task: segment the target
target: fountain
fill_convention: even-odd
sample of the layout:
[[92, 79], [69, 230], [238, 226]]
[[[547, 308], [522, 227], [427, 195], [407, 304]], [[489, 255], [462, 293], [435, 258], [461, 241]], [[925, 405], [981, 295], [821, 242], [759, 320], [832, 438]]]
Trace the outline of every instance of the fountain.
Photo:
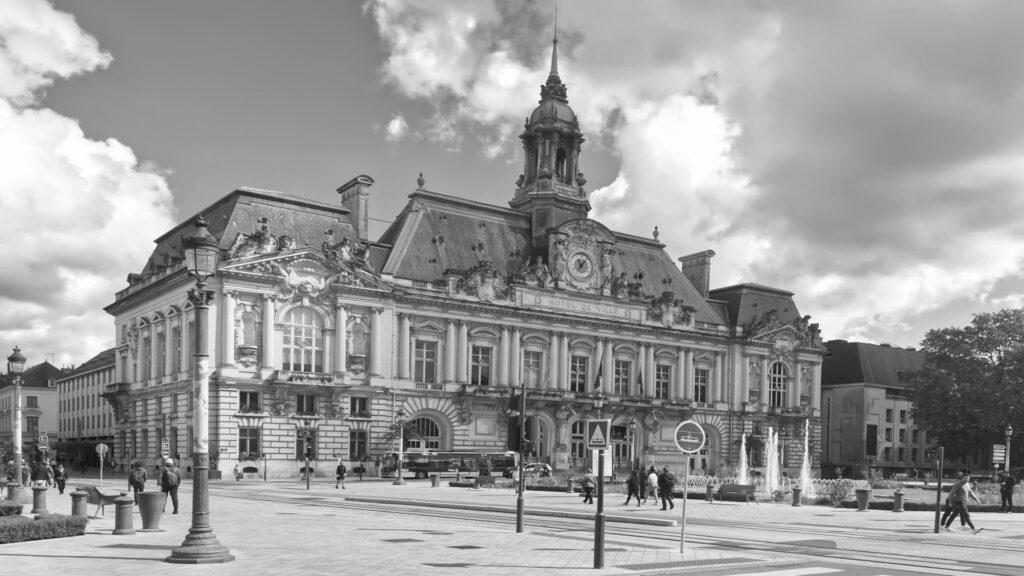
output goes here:
[[803, 450], [803, 457], [800, 475], [800, 487], [804, 496], [808, 496], [812, 495], [808, 491], [811, 485], [810, 455], [809, 452], [809, 418], [805, 423], [804, 445]]
[[765, 449], [765, 458], [766, 462], [765, 469], [765, 488], [767, 492], [771, 493], [778, 489], [779, 485], [780, 471], [778, 435], [771, 426], [768, 429], [768, 440]]
[[741, 442], [739, 464], [737, 473], [738, 479], [738, 483], [743, 484], [748, 484], [749, 466], [749, 459], [746, 447], [746, 435], [744, 432], [741, 436]]

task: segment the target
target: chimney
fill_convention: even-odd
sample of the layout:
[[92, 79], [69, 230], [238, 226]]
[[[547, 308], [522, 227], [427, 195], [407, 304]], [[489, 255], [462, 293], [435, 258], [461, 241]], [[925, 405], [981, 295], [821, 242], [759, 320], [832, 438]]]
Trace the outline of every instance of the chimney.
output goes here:
[[363, 174], [352, 179], [338, 188], [337, 192], [341, 195], [341, 205], [350, 211], [350, 220], [360, 241], [368, 241], [368, 212], [369, 194], [368, 189], [375, 181], [370, 177]]
[[711, 258], [715, 256], [715, 252], [711, 250], [708, 250], [677, 258], [681, 265], [681, 270], [683, 274], [693, 285], [700, 293], [703, 297], [707, 298], [709, 294], [710, 270]]

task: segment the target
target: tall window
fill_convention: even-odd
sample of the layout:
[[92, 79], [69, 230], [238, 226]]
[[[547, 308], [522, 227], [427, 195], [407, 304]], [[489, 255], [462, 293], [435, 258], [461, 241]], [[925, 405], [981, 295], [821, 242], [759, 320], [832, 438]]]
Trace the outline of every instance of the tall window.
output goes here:
[[709, 375], [709, 370], [704, 368], [696, 368], [694, 371], [694, 401], [699, 402], [706, 403], [708, 396], [707, 392]]
[[142, 359], [142, 377], [145, 381], [152, 377], [152, 364], [151, 341], [150, 337], [143, 338], [141, 351]]
[[407, 427], [415, 432], [420, 437], [411, 439], [407, 442], [408, 446], [413, 449], [441, 450], [441, 436], [439, 427], [434, 421], [428, 418], [422, 417], [411, 421]]
[[39, 428], [39, 418], [34, 416], [30, 416], [25, 418], [26, 422], [26, 434], [30, 437], [34, 437], [38, 436]]
[[284, 317], [282, 366], [284, 370], [302, 372], [323, 372], [323, 336], [322, 321], [317, 313], [313, 309], [305, 307], [298, 307], [289, 311]]
[[891, 409], [886, 409], [886, 414], [885, 418], [886, 423], [892, 423], [893, 421], [893, 410]]
[[585, 432], [586, 423], [582, 420], [578, 420], [571, 425], [571, 434], [570, 457], [576, 460], [575, 465], [577, 467], [585, 463], [587, 454]]
[[172, 368], [172, 372], [176, 373], [182, 371], [182, 332], [180, 326], [172, 327], [172, 340], [174, 348], [172, 361], [173, 363]]
[[437, 346], [437, 342], [424, 340], [416, 340], [415, 345], [414, 372], [414, 380], [418, 382], [429, 383], [436, 383]]
[[887, 427], [885, 430], [885, 441], [890, 442], [892, 442], [893, 438], [893, 431], [891, 427]]
[[471, 351], [471, 385], [488, 386], [490, 381], [491, 367], [492, 347], [487, 347], [473, 345]]
[[367, 431], [363, 430], [351, 430], [349, 440], [349, 460], [353, 462], [360, 462], [368, 453], [367, 448], [368, 442], [367, 435]]
[[38, 396], [26, 396], [26, 407], [31, 408], [39, 408]]
[[315, 395], [308, 395], [298, 394], [296, 397], [296, 413], [301, 414], [317, 414], [317, 403]]
[[259, 428], [251, 427], [240, 427], [238, 430], [239, 444], [239, 459], [253, 459], [258, 458], [261, 453]]
[[369, 399], [365, 397], [350, 397], [350, 416], [354, 417], [365, 418], [370, 417], [369, 404]]
[[915, 429], [911, 431], [911, 436], [913, 444], [914, 443], [918, 443], [919, 439], [919, 430]]
[[156, 366], [155, 376], [159, 377], [165, 374], [167, 363], [166, 336], [167, 336], [165, 332], [158, 332], [157, 337]]
[[899, 421], [902, 425], [907, 423], [907, 411], [905, 410], [900, 410], [899, 415]]
[[655, 368], [655, 397], [661, 399], [666, 399], [669, 397], [669, 393], [671, 378], [671, 366], [667, 365], [657, 365]]
[[526, 386], [530, 388], [535, 388], [540, 385], [542, 358], [542, 352], [538, 351], [525, 351], [523, 357], [523, 379]]
[[769, 407], [781, 407], [785, 406], [788, 386], [788, 374], [785, 365], [779, 362], [772, 364], [769, 373]]
[[612, 393], [616, 395], [629, 395], [629, 390], [631, 366], [631, 360], [626, 360], [616, 359], [614, 362], [614, 372], [613, 389]]
[[572, 355], [570, 363], [570, 391], [575, 392], [587, 392], [587, 386], [588, 376], [587, 371], [588, 357], [580, 355]]
[[261, 407], [260, 403], [259, 392], [247, 391], [239, 391], [239, 412], [261, 412]]
[[898, 430], [898, 436], [899, 442], [904, 443], [906, 442], [906, 429], [902, 428]]

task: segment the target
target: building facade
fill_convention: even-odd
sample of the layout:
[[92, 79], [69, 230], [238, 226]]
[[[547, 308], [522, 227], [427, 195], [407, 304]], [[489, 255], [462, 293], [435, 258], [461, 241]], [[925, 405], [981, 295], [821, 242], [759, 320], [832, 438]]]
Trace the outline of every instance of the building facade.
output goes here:
[[111, 404], [105, 401], [102, 396], [106, 391], [106, 386], [115, 382], [115, 349], [110, 347], [56, 380], [59, 404], [59, 458], [71, 464], [94, 467], [101, 463], [96, 448], [98, 444], [103, 443], [110, 447], [114, 438], [115, 419]]
[[[658, 240], [617, 232], [588, 217], [590, 206], [579, 162], [584, 138], [558, 73], [556, 42], [549, 75], [521, 136], [525, 164], [506, 208], [430, 191], [422, 175], [403, 210], [378, 240], [367, 238], [372, 178], [360, 175], [338, 188], [340, 204], [330, 205], [272, 191], [240, 188], [202, 210], [223, 257], [208, 286], [216, 292], [208, 334], [213, 370], [210, 382], [211, 456], [224, 468], [241, 459], [250, 470], [272, 476], [297, 476], [309, 444], [318, 473], [331, 473], [337, 460], [358, 461], [396, 451], [396, 422], [405, 422], [405, 449], [501, 451], [509, 445], [510, 395], [526, 391], [526, 432], [531, 457], [559, 469], [580, 468], [590, 461], [583, 432], [587, 418], [610, 418], [623, 433], [613, 446], [613, 465], [688, 465], [696, 472], [728, 474], [739, 464], [743, 434], [755, 467], [763, 463], [758, 438], [770, 429], [783, 432], [783, 468], [799, 470], [807, 422], [815, 461], [819, 452], [821, 359], [825, 350], [817, 326], [799, 314], [791, 292], [751, 283], [710, 290], [711, 250], [672, 259]], [[193, 285], [183, 269], [181, 238], [196, 231], [191, 219], [161, 236], [149, 261], [106, 310], [113, 315], [117, 337], [115, 379], [105, 393], [117, 413], [116, 451], [125, 456], [156, 459], [162, 438], [184, 459], [191, 448], [193, 315], [185, 291]], [[685, 461], [673, 442], [676, 425], [693, 418], [708, 432], [706, 448]]]
[[[50, 442], [56, 440], [58, 433], [58, 394], [55, 381], [63, 375], [63, 371], [47, 361], [24, 370], [21, 375], [22, 439], [22, 453], [27, 461], [35, 452], [41, 432], [45, 432]], [[16, 389], [13, 375], [7, 374], [0, 377], [0, 443], [5, 457], [10, 458], [14, 453], [14, 414], [16, 403]]]

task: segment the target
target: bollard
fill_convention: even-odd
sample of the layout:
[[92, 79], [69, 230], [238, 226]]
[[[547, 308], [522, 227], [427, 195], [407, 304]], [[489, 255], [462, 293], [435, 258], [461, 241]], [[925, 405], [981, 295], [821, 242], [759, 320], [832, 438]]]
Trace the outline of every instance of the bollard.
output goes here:
[[134, 498], [130, 496], [125, 492], [121, 492], [119, 497], [114, 500], [116, 506], [116, 510], [114, 535], [133, 535], [136, 533], [132, 525], [132, 510], [134, 503]]
[[21, 502], [26, 498], [26, 494], [22, 485], [13, 481], [7, 482], [7, 492], [6, 501]]
[[710, 483], [706, 484], [706, 501], [710, 503], [711, 502], [713, 501], [713, 489], [712, 485]]
[[567, 479], [567, 490], [565, 490], [569, 493], [573, 493], [574, 491], [574, 482], [572, 478], [571, 477]]
[[858, 489], [855, 491], [858, 510], [856, 511], [868, 511], [868, 506], [871, 496], [871, 489]]
[[139, 510], [142, 520], [142, 528], [138, 531], [145, 531], [152, 532], [161, 531], [159, 525], [163, 509], [165, 507], [168, 494], [164, 492], [147, 491], [137, 493]]
[[903, 504], [903, 500], [904, 494], [901, 488], [899, 486], [893, 495], [893, 512], [904, 512]]
[[797, 507], [802, 506], [801, 497], [802, 489], [795, 486], [792, 490], [792, 506]]
[[72, 517], [88, 517], [87, 511], [88, 507], [88, 492], [79, 487], [71, 493], [72, 503]]
[[431, 483], [432, 487], [439, 487], [440, 483], [440, 479], [439, 474], [432, 474], [430, 475]]
[[47, 486], [32, 486], [33, 496], [33, 508], [31, 511], [32, 514], [48, 514], [47, 508], [46, 497]]

